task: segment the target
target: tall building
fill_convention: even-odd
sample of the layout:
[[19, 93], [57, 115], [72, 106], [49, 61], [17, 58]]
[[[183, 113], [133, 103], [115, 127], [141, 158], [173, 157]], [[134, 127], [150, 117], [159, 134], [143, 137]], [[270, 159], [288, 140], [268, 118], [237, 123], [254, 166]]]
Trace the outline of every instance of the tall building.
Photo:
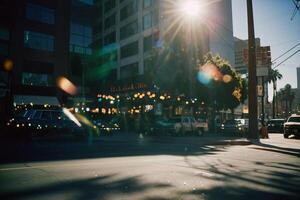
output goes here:
[[[16, 104], [49, 104], [58, 105], [61, 95], [56, 86], [56, 79], [60, 76], [65, 76], [75, 83], [81, 86], [86, 86], [83, 84], [82, 69], [86, 67], [92, 53], [91, 45], [93, 37], [92, 24], [93, 24], [94, 4], [93, 0], [53, 0], [49, 1], [37, 0], [2, 0], [0, 3], [0, 61], [1, 65], [0, 82], [1, 87], [6, 89], [1, 89], [1, 102], [6, 106], [8, 98]], [[12, 64], [12, 69], [8, 72], [3, 69], [4, 61], [9, 60]], [[79, 92], [82, 93], [83, 89], [79, 86]], [[10, 86], [9, 82], [13, 83]]]
[[94, 42], [95, 56], [98, 57], [91, 75], [98, 76], [91, 79], [103, 79], [105, 83], [105, 89], [108, 90], [110, 83], [116, 86], [115, 82], [122, 82], [123, 86], [118, 85], [109, 92], [117, 91], [116, 88], [122, 88], [127, 86], [129, 82], [124, 80], [142, 79], [143, 75], [147, 74], [149, 68], [158, 67], [163, 63], [162, 59], [167, 51], [176, 51], [175, 47], [179, 37], [181, 37], [180, 52], [185, 51], [194, 51], [189, 60], [186, 64], [191, 66], [198, 63], [204, 54], [210, 51], [214, 53], [218, 53], [230, 61], [234, 60], [232, 25], [231, 0], [225, 0], [207, 4], [206, 10], [215, 10], [219, 14], [218, 18], [208, 15], [205, 17], [200, 16], [193, 24], [193, 30], [189, 30], [190, 26], [178, 11], [178, 7], [182, 1], [137, 0], [103, 0], [97, 2], [100, 17], [98, 22], [95, 27], [95, 38]]
[[70, 1], [30, 1], [22, 0], [20, 1], [1, 1], [0, 6], [1, 20], [0, 25], [2, 33], [6, 36], [1, 44], [6, 51], [2, 52], [1, 58], [2, 64], [4, 59], [10, 59], [13, 63], [12, 76], [14, 84], [15, 101], [21, 101], [25, 95], [46, 96], [56, 96], [55, 83], [55, 78], [61, 75], [68, 73], [69, 61], [69, 28], [70, 14], [69, 16]]
[[[236, 71], [241, 74], [246, 74], [248, 73], [248, 69], [245, 62], [244, 55], [245, 49], [248, 49], [248, 40], [242, 40], [238, 38], [235, 37], [234, 39], [235, 57], [235, 62], [234, 66]], [[261, 46], [260, 42], [260, 38], [255, 38], [255, 44], [258, 48], [259, 47]]]
[[93, 83], [88, 80], [85, 76], [87, 72], [90, 69], [92, 60], [93, 60], [92, 46], [94, 38], [94, 34], [93, 27], [95, 23], [98, 19], [96, 17], [97, 10], [96, 9], [94, 0], [73, 0], [71, 6], [69, 28], [70, 37], [69, 41], [70, 65], [69, 78], [75, 83], [77, 87], [77, 93], [76, 97], [72, 97], [73, 103], [82, 103], [88, 100], [88, 98], [91, 94], [90, 87]]
[[216, 53], [228, 60], [233, 67], [235, 63], [235, 42], [233, 34], [232, 8], [231, 0], [223, 0], [221, 1], [216, 1], [212, 3], [212, 1], [206, 1], [210, 4], [208, 9], [210, 13], [204, 13], [209, 16], [205, 20], [208, 25], [209, 33], [209, 51]]

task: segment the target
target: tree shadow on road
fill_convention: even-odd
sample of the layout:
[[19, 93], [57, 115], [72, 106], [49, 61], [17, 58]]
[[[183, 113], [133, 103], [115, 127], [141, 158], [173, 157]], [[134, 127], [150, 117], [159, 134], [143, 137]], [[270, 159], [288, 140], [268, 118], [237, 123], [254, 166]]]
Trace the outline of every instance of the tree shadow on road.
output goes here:
[[[1, 150], [2, 158], [0, 159], [0, 163], [14, 163], [19, 162], [42, 161], [65, 160], [114, 157], [134, 156], [157, 155], [178, 155], [182, 156], [189, 155], [213, 155], [225, 151], [228, 146], [220, 145], [208, 145], [202, 142], [200, 137], [196, 137], [188, 140], [185, 138], [178, 138], [169, 140], [163, 139], [148, 140], [143, 138], [138, 140], [128, 142], [126, 141], [118, 141], [108, 140], [98, 141], [89, 146], [86, 142], [66, 143], [49, 143], [45, 142], [41, 143], [33, 143], [23, 144], [18, 146], [14, 145], [6, 144], [7, 149]], [[220, 138], [216, 138], [214, 142], [218, 143], [224, 140]], [[15, 151], [8, 151], [8, 149], [12, 147]]]
[[208, 163], [204, 166], [200, 166], [187, 159], [186, 160], [187, 165], [194, 169], [204, 171], [211, 174], [207, 176], [203, 173], [198, 173], [199, 179], [208, 179], [217, 183], [211, 187], [199, 188], [186, 192], [180, 192], [178, 195], [186, 196], [195, 195], [200, 199], [212, 200], [217, 199], [252, 199], [274, 199], [278, 200], [285, 199], [283, 200], [292, 199], [299, 199], [300, 194], [299, 187], [300, 173], [299, 175], [300, 164], [277, 163], [273, 162], [257, 162], [249, 163], [249, 165], [244, 168], [238, 167], [230, 163], [225, 163], [220, 159], [218, 163], [210, 164]]
[[300, 157], [300, 149], [292, 148], [282, 147], [275, 145], [258, 142], [254, 144], [257, 146], [251, 147], [253, 149], [267, 151], [273, 152], [280, 153], [288, 155]]
[[149, 190], [154, 189], [162, 189], [171, 187], [171, 184], [157, 183], [143, 183], [138, 176], [133, 177], [119, 178], [116, 179], [115, 175], [109, 175], [105, 176], [102, 176], [82, 179], [66, 181], [57, 181], [56, 183], [45, 185], [37, 185], [34, 187], [16, 191], [3, 193], [2, 194], [0, 189], [0, 199], [42, 199], [52, 197], [55, 199], [76, 199], [80, 200], [107, 199], [113, 198], [114, 199], [123, 199], [128, 197], [128, 195], [137, 194], [141, 194]]

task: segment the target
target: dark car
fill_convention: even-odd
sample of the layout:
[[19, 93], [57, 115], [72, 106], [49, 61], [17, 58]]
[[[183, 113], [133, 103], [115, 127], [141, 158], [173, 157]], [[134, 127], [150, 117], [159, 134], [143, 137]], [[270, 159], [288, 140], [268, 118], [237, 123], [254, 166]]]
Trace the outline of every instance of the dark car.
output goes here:
[[33, 110], [28, 110], [17, 114], [14, 118], [10, 119], [7, 125], [11, 128], [16, 129], [19, 131], [23, 131], [30, 132], [34, 134], [43, 135], [49, 134], [56, 135], [66, 135], [85, 136], [85, 128], [70, 112], [65, 109], [54, 110], [50, 110], [32, 109]]
[[289, 138], [290, 135], [295, 135], [293, 136], [299, 137], [300, 135], [300, 115], [293, 115], [289, 117], [286, 123], [284, 123], [284, 138]]
[[268, 132], [273, 133], [283, 133], [284, 130], [283, 129], [285, 120], [283, 119], [271, 119], [267, 124]]
[[221, 125], [221, 132], [226, 133], [243, 133], [247, 132], [249, 123], [248, 119], [233, 119], [225, 121], [226, 122]]

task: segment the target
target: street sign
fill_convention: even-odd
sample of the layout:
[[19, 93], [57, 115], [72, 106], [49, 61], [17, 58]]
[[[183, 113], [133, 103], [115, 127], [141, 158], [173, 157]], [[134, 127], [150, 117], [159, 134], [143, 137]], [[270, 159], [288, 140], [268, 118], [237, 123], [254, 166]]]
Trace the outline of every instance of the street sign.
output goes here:
[[270, 66], [257, 66], [257, 70], [256, 68], [257, 74], [256, 72], [257, 76], [261, 77], [270, 75], [269, 74], [269, 72]]
[[257, 96], [262, 97], [263, 95], [263, 86], [262, 85], [258, 85], [257, 88]]

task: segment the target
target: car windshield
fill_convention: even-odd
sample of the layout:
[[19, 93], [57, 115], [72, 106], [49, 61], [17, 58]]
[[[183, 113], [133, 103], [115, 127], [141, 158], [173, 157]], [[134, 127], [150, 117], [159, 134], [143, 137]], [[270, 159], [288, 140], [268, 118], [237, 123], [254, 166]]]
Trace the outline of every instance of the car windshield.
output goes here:
[[284, 120], [272, 120], [268, 123], [271, 124], [277, 124], [277, 125], [285, 123], [284, 122]]
[[290, 117], [288, 121], [289, 122], [300, 122], [300, 117]]
[[242, 123], [238, 120], [228, 120], [224, 123], [227, 125], [231, 125], [238, 124]]

